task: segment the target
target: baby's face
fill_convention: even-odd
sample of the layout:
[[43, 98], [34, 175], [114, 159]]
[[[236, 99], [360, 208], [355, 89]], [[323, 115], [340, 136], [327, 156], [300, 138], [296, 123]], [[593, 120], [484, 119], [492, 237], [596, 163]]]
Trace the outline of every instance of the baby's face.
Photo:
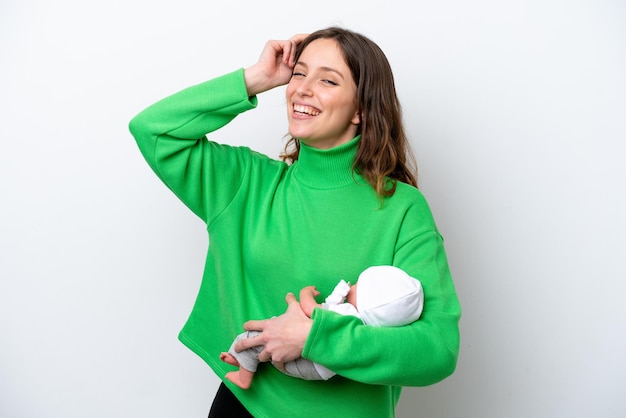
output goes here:
[[357, 291], [357, 287], [358, 283], [354, 283], [356, 284], [352, 285], [347, 295], [346, 296], [346, 301], [357, 308], [358, 310], [358, 307], [356, 303], [357, 297], [356, 299]]

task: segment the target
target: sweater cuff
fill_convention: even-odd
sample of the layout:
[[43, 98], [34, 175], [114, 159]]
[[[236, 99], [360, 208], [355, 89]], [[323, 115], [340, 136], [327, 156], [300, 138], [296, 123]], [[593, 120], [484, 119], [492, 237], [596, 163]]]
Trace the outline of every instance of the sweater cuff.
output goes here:
[[312, 313], [311, 318], [313, 320], [313, 324], [307, 339], [303, 348], [302, 357], [308, 359], [313, 350], [316, 341], [323, 331], [322, 331], [325, 319], [326, 314], [330, 313], [332, 312], [319, 308], [315, 308]]
[[256, 107], [258, 103], [257, 95], [249, 96], [245, 84], [244, 68], [243, 67], [233, 71], [225, 74], [218, 78], [222, 79], [228, 85], [229, 83], [232, 88], [231, 92], [243, 100], [246, 98], [250, 103], [252, 107]]

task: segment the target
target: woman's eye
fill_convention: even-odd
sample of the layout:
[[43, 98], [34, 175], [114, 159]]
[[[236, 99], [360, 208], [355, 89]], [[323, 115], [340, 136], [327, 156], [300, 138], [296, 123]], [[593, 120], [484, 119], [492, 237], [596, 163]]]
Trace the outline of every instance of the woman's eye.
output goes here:
[[304, 75], [303, 73], [299, 72], [293, 72], [292, 75], [292, 77], [303, 77]]
[[325, 83], [326, 84], [332, 85], [335, 86], [339, 84], [335, 82], [335, 81], [327, 79], [325, 79], [321, 81]]

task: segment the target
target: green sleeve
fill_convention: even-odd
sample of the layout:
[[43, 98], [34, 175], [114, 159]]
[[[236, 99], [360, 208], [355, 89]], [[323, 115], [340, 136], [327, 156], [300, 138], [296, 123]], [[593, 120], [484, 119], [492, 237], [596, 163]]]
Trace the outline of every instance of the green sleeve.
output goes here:
[[432, 221], [423, 222], [431, 218], [430, 212], [424, 203], [420, 209], [409, 211], [401, 228], [395, 253], [393, 264], [421, 281], [424, 292], [424, 309], [420, 318], [413, 324], [401, 327], [375, 327], [362, 324], [359, 319], [319, 309], [314, 310], [312, 329], [303, 351], [303, 357], [322, 364], [342, 376], [365, 383], [404, 386], [425, 386], [439, 382], [454, 372], [459, 350], [459, 323], [461, 309], [452, 280], [442, 240]]
[[256, 97], [248, 97], [243, 76], [243, 68], [233, 72], [183, 90], [161, 100], [142, 111], [130, 121], [129, 127], [145, 159], [156, 174], [194, 213], [207, 222], [225, 208], [236, 193], [244, 174], [250, 150], [243, 147], [232, 147], [208, 141], [206, 135], [224, 126], [241, 113], [255, 107], [257, 103]]

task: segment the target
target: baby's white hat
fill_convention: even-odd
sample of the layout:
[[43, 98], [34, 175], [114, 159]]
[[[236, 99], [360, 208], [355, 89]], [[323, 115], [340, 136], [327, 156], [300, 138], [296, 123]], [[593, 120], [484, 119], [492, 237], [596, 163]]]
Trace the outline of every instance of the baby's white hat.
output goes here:
[[410, 324], [420, 317], [423, 307], [423, 291], [420, 281], [410, 276], [400, 268], [385, 265], [369, 267], [361, 273], [357, 281], [356, 304], [362, 320], [366, 325], [381, 326], [400, 326]]

